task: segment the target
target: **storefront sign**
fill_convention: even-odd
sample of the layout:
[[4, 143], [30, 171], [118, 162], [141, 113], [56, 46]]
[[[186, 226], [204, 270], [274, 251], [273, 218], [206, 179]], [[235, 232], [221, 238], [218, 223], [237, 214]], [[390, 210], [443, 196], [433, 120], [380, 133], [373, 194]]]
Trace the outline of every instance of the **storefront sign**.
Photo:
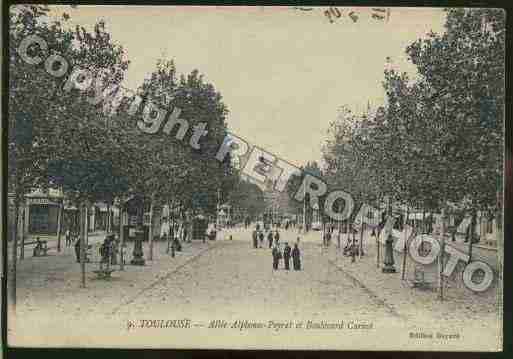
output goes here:
[[38, 205], [59, 205], [59, 203], [51, 201], [47, 198], [27, 198], [28, 204], [33, 205], [37, 204]]
[[138, 216], [134, 215], [130, 215], [132, 216], [129, 216], [129, 225], [133, 226], [137, 225], [138, 221]]

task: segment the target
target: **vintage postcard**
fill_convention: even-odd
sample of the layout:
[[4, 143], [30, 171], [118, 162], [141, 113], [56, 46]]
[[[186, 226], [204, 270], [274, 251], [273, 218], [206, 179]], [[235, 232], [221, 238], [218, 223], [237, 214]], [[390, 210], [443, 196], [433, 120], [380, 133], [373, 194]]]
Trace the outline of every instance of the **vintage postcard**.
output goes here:
[[8, 181], [7, 276], [7, 341], [11, 347], [45, 347], [459, 351], [502, 351], [503, 193], [505, 76], [505, 10], [489, 8], [290, 7], [27, 5], [9, 6], [8, 110]]

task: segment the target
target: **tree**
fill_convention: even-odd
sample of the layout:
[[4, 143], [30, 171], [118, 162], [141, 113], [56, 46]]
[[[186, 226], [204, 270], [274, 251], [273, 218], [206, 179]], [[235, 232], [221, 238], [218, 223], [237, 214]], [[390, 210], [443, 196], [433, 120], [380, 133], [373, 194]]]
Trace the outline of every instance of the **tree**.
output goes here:
[[407, 53], [419, 71], [419, 78], [413, 81], [405, 74], [386, 69], [383, 85], [386, 93], [387, 104], [368, 117], [356, 118], [346, 111], [344, 117], [332, 126], [332, 134], [325, 147], [324, 158], [333, 181], [350, 191], [356, 201], [368, 201], [386, 195], [396, 201], [431, 210], [447, 208], [448, 203], [465, 203], [470, 198], [472, 210], [492, 208], [502, 184], [493, 179], [501, 179], [503, 106], [504, 102], [503, 76], [504, 46], [504, 15], [501, 10], [485, 9], [449, 9], [447, 13], [446, 32], [441, 35], [430, 33], [427, 39], [421, 39], [408, 46]]
[[377, 120], [382, 114], [378, 111], [375, 118], [369, 113], [358, 116], [345, 107], [341, 107], [336, 121], [332, 122], [328, 133], [329, 137], [323, 148], [323, 158], [325, 165], [325, 179], [331, 189], [338, 188], [350, 193], [355, 204], [355, 208], [348, 222], [354, 221], [360, 205], [378, 202], [383, 195], [382, 174], [376, 167], [376, 163], [372, 160], [376, 156], [377, 145], [372, 137], [372, 133], [375, 129]]
[[[127, 167], [126, 174], [130, 183], [130, 191], [146, 198], [151, 208], [165, 204], [175, 207], [172, 202], [178, 203], [184, 218], [186, 212], [192, 214], [200, 213], [213, 214], [217, 208], [217, 198], [224, 181], [230, 176], [230, 161], [220, 163], [211, 156], [221, 144], [226, 134], [225, 118], [227, 111], [220, 95], [211, 84], [205, 83], [202, 76], [195, 70], [190, 75], [177, 77], [173, 60], [159, 60], [155, 70], [140, 88], [143, 101], [136, 116], [142, 115], [146, 120], [146, 124], [133, 125], [138, 122], [122, 116], [117, 119], [124, 127], [129, 134], [130, 142], [129, 146], [132, 159], [137, 165]], [[186, 123], [173, 126], [171, 122], [160, 123], [156, 120], [159, 112], [177, 113]], [[126, 103], [121, 106], [125, 108], [130, 105]], [[149, 128], [155, 124], [154, 129]]]
[[251, 218], [255, 219], [265, 211], [266, 204], [263, 192], [258, 185], [240, 179], [231, 188], [229, 195], [229, 201], [233, 207], [237, 208]]
[[438, 103], [440, 117], [444, 117], [447, 121], [439, 121], [441, 129], [450, 144], [445, 146], [450, 165], [460, 170], [459, 177], [464, 181], [458, 181], [458, 187], [464, 191], [459, 196], [472, 198], [475, 208], [495, 207], [497, 197], [496, 193], [502, 191], [502, 161], [504, 105], [505, 13], [502, 9], [447, 9], [446, 31], [443, 35], [430, 34], [428, 39], [417, 41], [407, 48], [407, 53], [416, 66], [423, 81], [428, 85], [431, 91], [431, 98], [425, 102]]
[[[292, 175], [285, 188], [289, 198], [289, 206], [297, 211], [297, 213], [302, 213], [303, 221], [306, 226], [305, 230], [310, 227], [313, 220], [314, 209], [311, 202], [309, 193], [307, 192], [302, 202], [298, 202], [295, 198], [296, 193], [301, 187], [306, 175], [311, 175], [319, 179], [323, 180], [323, 174], [320, 167], [316, 161], [308, 162], [300, 168], [300, 173]], [[326, 194], [319, 197], [317, 203], [312, 204], [317, 206], [317, 209], [322, 211]], [[324, 220], [324, 216], [320, 218]]]
[[[37, 66], [26, 63], [17, 52], [21, 41], [29, 35], [39, 35], [47, 43], [49, 51], [46, 55], [58, 54], [64, 57], [70, 68], [77, 66], [96, 72], [104, 69], [107, 74], [104, 84], [119, 83], [128, 64], [123, 58], [123, 48], [112, 43], [103, 22], [97, 23], [92, 34], [83, 28], [65, 29], [59, 21], [44, 21], [49, 9], [45, 6], [27, 5], [11, 7], [10, 35], [9, 42], [10, 57], [9, 68], [9, 188], [15, 195], [15, 223], [17, 223], [18, 209], [27, 192], [36, 187], [62, 186], [80, 196], [87, 196], [100, 192], [105, 192], [105, 188], [98, 188], [96, 180], [86, 181], [77, 181], [75, 175], [77, 171], [84, 169], [83, 163], [90, 170], [87, 175], [94, 175], [104, 180], [105, 176], [94, 171], [101, 167], [98, 161], [104, 161], [105, 157], [96, 152], [96, 159], [84, 154], [89, 151], [84, 151], [93, 141], [100, 148], [103, 144], [98, 137], [91, 137], [99, 133], [98, 120], [102, 113], [85, 101], [93, 90], [88, 93], [81, 93], [75, 89], [68, 92], [64, 86], [67, 76], [57, 78], [49, 74], [43, 62]], [[12, 301], [15, 305], [17, 231], [14, 232], [12, 267]], [[53, 71], [63, 64], [54, 63]], [[70, 18], [67, 14], [63, 14], [64, 21]]]

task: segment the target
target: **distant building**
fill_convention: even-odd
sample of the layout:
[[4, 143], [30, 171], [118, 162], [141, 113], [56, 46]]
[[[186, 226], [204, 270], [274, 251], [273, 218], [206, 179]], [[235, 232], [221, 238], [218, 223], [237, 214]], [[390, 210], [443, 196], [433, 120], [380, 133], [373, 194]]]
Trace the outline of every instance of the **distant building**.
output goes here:
[[[25, 202], [20, 204], [20, 208], [18, 228], [18, 233], [32, 234], [53, 235], [57, 234], [60, 207], [61, 209], [64, 197], [61, 190], [50, 189], [46, 191], [38, 189], [31, 192], [25, 196]], [[9, 234], [14, 228], [14, 214], [15, 207], [13, 194], [9, 194], [9, 214], [8, 218]]]
[[[79, 208], [65, 197], [62, 191], [57, 189], [49, 189], [45, 191], [41, 189], [36, 189], [25, 196], [25, 201], [20, 204], [18, 231], [18, 236], [26, 235], [30, 236], [33, 235], [54, 236], [58, 234], [59, 219], [61, 222], [61, 233], [64, 233], [67, 229], [79, 233]], [[107, 220], [108, 216], [107, 205], [101, 201], [92, 205], [89, 209], [88, 224], [88, 231], [107, 230]], [[12, 233], [14, 226], [14, 195], [10, 194], [9, 197], [9, 218], [8, 216], [9, 233]], [[119, 209], [115, 206], [110, 206], [111, 216], [111, 231], [119, 217]], [[8, 239], [12, 239], [11, 234]]]
[[219, 206], [217, 213], [217, 226], [220, 228], [226, 227], [231, 221], [231, 206], [228, 204], [224, 204]]

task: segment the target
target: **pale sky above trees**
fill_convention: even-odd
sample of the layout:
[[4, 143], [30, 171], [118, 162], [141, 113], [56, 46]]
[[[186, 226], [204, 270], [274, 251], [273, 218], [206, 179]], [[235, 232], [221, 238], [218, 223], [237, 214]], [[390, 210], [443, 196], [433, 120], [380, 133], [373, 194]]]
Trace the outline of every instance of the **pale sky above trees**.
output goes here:
[[[289, 8], [236, 7], [222, 8], [218, 7], [80, 6], [74, 10], [67, 6], [53, 6], [53, 13], [60, 16], [64, 11], [71, 15], [71, 24], [78, 24], [90, 29], [99, 19], [104, 19], [113, 40], [125, 48], [130, 63], [124, 85], [134, 90], [152, 72], [159, 58], [174, 58], [179, 73], [188, 73], [196, 68], [220, 91], [230, 112], [227, 121], [230, 131], [251, 142], [297, 165], [321, 158], [321, 148], [330, 122], [336, 118], [338, 107], [345, 105], [357, 112], [365, 111], [368, 101], [373, 108], [384, 103], [382, 83], [386, 56], [391, 57], [394, 68], [414, 74], [415, 68], [408, 62], [405, 52], [406, 46], [431, 31], [442, 33], [445, 15], [442, 8], [435, 9], [391, 8], [389, 23], [371, 18], [371, 8], [341, 8], [342, 16], [331, 24], [320, 8], [305, 12]], [[360, 16], [355, 23], [347, 16], [352, 10]]]

